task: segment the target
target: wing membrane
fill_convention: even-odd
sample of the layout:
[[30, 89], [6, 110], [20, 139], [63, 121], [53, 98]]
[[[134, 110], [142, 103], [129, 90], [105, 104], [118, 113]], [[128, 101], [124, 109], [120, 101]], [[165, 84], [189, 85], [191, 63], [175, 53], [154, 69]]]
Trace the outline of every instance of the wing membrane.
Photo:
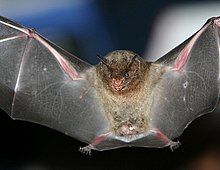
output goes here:
[[4, 109], [13, 119], [17, 119], [29, 121], [44, 125], [60, 131], [80, 140], [89, 143], [101, 131], [106, 128], [106, 123], [105, 118], [101, 112], [98, 104], [96, 103], [94, 91], [91, 80], [92, 74], [90, 70], [94, 70], [91, 65], [83, 61], [47, 40], [32, 30], [21, 26], [4, 18], [0, 18], [0, 103], [0, 107]]
[[[192, 120], [203, 114], [210, 112], [215, 108], [219, 97], [219, 34], [217, 34], [219, 27], [214, 22], [220, 18], [214, 18], [206, 23], [200, 31], [175, 49], [156, 62], [165, 66], [167, 70], [154, 90], [154, 105], [152, 111], [153, 117], [152, 126], [161, 129], [168, 137], [173, 138], [178, 137]], [[176, 62], [180, 61], [182, 56], [187, 54], [187, 59], [183, 65], [177, 70], [175, 66]], [[187, 48], [190, 49], [186, 54], [181, 53]]]

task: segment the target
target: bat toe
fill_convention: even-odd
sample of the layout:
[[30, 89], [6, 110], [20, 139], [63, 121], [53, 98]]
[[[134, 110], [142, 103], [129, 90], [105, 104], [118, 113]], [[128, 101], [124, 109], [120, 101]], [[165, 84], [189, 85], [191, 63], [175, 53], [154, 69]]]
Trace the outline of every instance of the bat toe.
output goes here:
[[181, 144], [179, 141], [175, 142], [176, 141], [170, 141], [169, 144], [170, 148], [173, 153], [174, 149], [178, 148]]
[[79, 151], [84, 154], [92, 156], [91, 155], [91, 151], [93, 148], [93, 146], [91, 145], [87, 145], [89, 146], [81, 147], [80, 146]]

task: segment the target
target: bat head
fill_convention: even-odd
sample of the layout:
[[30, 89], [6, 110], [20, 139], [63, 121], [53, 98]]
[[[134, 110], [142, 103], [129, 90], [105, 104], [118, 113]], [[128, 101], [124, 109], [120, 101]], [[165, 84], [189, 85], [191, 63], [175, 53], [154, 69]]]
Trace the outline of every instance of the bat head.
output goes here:
[[110, 53], [104, 58], [99, 57], [101, 61], [98, 66], [98, 71], [104, 84], [106, 85], [108, 89], [115, 93], [125, 93], [130, 91], [137, 87], [140, 82], [142, 81], [143, 75], [143, 66], [145, 62], [143, 59], [133, 52], [131, 51], [122, 50], [118, 50]]

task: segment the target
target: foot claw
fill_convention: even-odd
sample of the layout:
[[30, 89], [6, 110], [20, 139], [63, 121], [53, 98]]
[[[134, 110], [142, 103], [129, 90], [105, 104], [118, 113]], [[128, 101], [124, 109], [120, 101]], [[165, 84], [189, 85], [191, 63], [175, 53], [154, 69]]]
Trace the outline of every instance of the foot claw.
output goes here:
[[174, 141], [170, 141], [169, 144], [171, 151], [173, 152], [174, 149], [178, 148], [181, 144], [179, 141], [175, 142]]
[[84, 154], [92, 156], [91, 155], [92, 146], [90, 145], [89, 145], [85, 147], [81, 147], [80, 146], [79, 151]]

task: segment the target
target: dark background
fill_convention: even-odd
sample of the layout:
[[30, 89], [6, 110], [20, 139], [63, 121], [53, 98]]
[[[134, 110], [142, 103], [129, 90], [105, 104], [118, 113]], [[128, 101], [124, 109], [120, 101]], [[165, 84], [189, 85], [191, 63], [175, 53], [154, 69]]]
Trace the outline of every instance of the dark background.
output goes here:
[[[84, 155], [78, 151], [80, 146], [85, 146], [85, 144], [54, 130], [33, 123], [18, 121], [12, 121], [7, 114], [1, 111], [0, 118], [0, 169], [38, 169], [42, 170], [55, 169], [93, 169], [108, 169], [117, 168], [138, 169], [210, 169], [220, 167], [220, 117], [218, 110], [213, 113], [201, 117], [192, 123], [178, 139], [183, 144], [172, 153], [169, 148], [158, 149], [140, 148], [123, 148], [101, 152], [93, 151], [91, 156]], [[76, 55], [93, 64], [98, 62], [95, 54], [100, 54], [104, 55], [112, 50], [121, 49], [128, 49], [143, 54], [148, 43], [155, 19], [161, 15], [162, 11], [166, 10], [171, 6], [178, 4], [182, 4], [199, 3], [196, 1], [184, 1], [180, 2], [172, 0], [168, 1], [126, 0], [101, 0], [63, 1], [64, 5], [60, 5], [60, 1], [47, 2], [39, 1], [40, 3], [22, 0], [12, 2], [2, 1], [1, 5], [5, 5], [5, 10], [2, 10], [0, 14], [12, 19], [28, 27], [36, 28], [39, 33]]]

